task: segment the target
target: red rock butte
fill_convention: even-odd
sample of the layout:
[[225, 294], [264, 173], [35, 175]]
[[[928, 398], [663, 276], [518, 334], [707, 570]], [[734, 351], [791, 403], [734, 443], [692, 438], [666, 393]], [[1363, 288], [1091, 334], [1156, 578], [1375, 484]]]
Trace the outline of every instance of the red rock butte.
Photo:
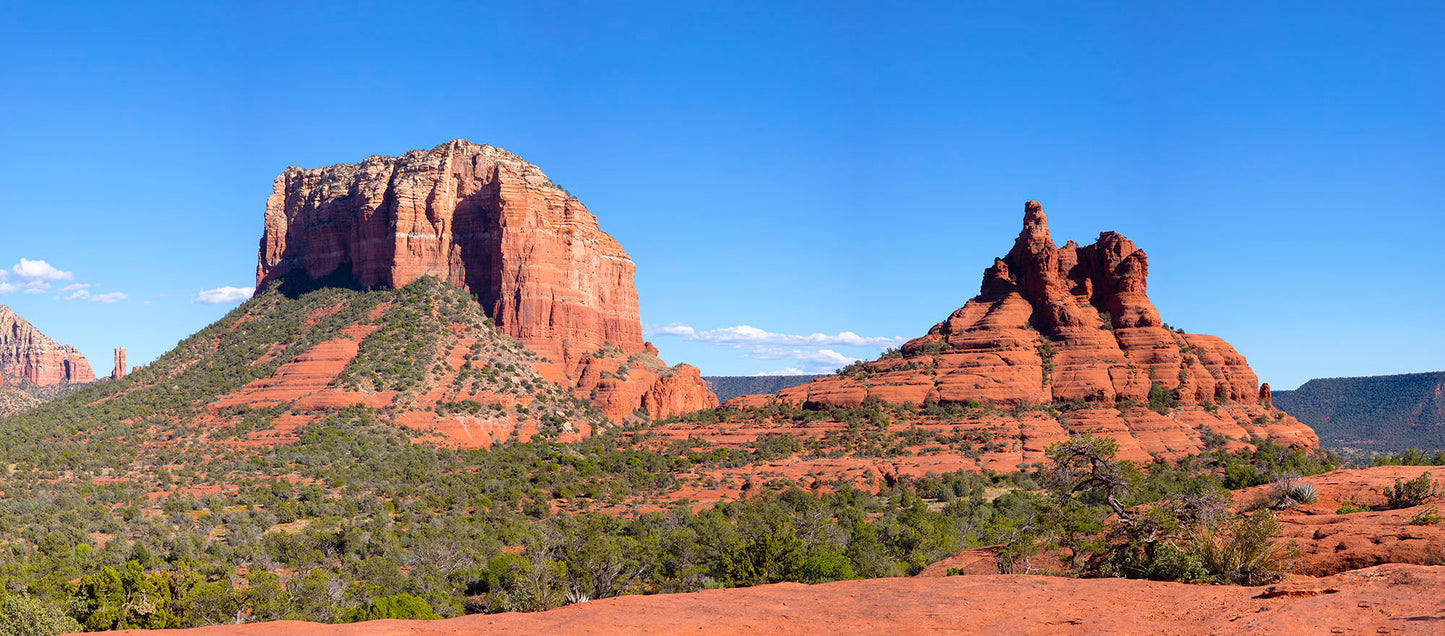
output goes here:
[[0, 383], [10, 383], [23, 382], [41, 386], [48, 386], [66, 383], [87, 383], [95, 380], [94, 373], [85, 357], [74, 346], [57, 344], [8, 307], [0, 304]]
[[[1141, 426], [1165, 429], [1178, 426], [1196, 447], [1201, 425], [1233, 437], [1258, 434], [1308, 446], [1319, 445], [1313, 430], [1271, 407], [1269, 390], [1261, 387], [1245, 358], [1223, 339], [1166, 328], [1147, 295], [1148, 258], [1145, 252], [1117, 232], [1103, 232], [1092, 245], [1053, 244], [1041, 203], [1026, 202], [1022, 229], [1011, 250], [984, 271], [980, 293], [923, 336], [905, 343], [899, 351], [840, 374], [784, 390], [773, 396], [745, 396], [728, 402], [732, 406], [756, 406], [775, 399], [812, 406], [857, 406], [869, 399], [893, 402], [1027, 406], [1066, 403], [1119, 408], [1119, 416], [1098, 408], [1079, 411], [1072, 419], [1118, 433]], [[1163, 422], [1164, 417], [1129, 405], [1149, 402], [1151, 390], [1183, 408], [1172, 416], [1177, 423]]]
[[314, 280], [345, 275], [362, 287], [401, 287], [423, 276], [435, 276], [472, 293], [501, 330], [550, 360], [538, 369], [548, 379], [589, 394], [612, 417], [624, 416], [639, 408], [660, 416], [717, 405], [694, 368], [678, 365], [680, 373], [611, 377], [628, 358], [656, 354], [642, 339], [633, 261], [613, 238], [601, 230], [596, 217], [536, 167], [500, 148], [455, 139], [430, 150], [413, 150], [399, 157], [372, 156], [357, 164], [341, 164], [315, 169], [289, 168], [276, 178], [267, 205], [257, 273], [257, 290], [298, 272]]

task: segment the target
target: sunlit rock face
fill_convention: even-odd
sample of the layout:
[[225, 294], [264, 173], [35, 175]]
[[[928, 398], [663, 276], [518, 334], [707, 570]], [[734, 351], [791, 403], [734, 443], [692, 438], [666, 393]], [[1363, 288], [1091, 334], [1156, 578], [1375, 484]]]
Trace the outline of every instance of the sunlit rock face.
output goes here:
[[51, 386], [64, 383], [86, 383], [96, 380], [93, 371], [85, 357], [73, 346], [60, 344], [47, 337], [8, 307], [0, 304], [0, 383], [28, 383], [40, 386]]
[[277, 177], [267, 203], [257, 269], [257, 289], [299, 274], [314, 280], [338, 280], [365, 287], [401, 287], [423, 276], [436, 276], [472, 293], [503, 332], [518, 339], [548, 360], [539, 369], [546, 378], [583, 391], [615, 419], [642, 407], [656, 415], [715, 406], [716, 400], [694, 372], [672, 380], [672, 372], [612, 375], [638, 356], [657, 362], [643, 342], [632, 259], [613, 238], [601, 230], [596, 217], [565, 190], [553, 184], [539, 168], [500, 148], [455, 140], [428, 150], [415, 150], [398, 157], [371, 156], [358, 164], [341, 164], [315, 169], [289, 168]]

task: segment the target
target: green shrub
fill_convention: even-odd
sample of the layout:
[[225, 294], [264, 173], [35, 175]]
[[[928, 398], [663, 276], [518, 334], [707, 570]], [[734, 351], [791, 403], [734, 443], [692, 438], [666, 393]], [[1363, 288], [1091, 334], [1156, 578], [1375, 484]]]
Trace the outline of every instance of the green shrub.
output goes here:
[[1439, 488], [1434, 482], [1429, 472], [1424, 472], [1418, 477], [1408, 482], [1403, 482], [1402, 478], [1396, 478], [1394, 485], [1381, 491], [1386, 498], [1386, 509], [1399, 509], [1412, 507], [1420, 505], [1439, 495]]
[[1280, 580], [1289, 570], [1292, 549], [1270, 540], [1272, 536], [1278, 533], [1280, 526], [1273, 513], [1266, 509], [1253, 514], [1236, 518], [1213, 527], [1205, 527], [1196, 534], [1191, 543], [1192, 550], [1200, 559], [1204, 567], [1217, 582], [1240, 585], [1262, 585]]
[[1436, 507], [1432, 505], [1421, 510], [1411, 517], [1408, 522], [1411, 525], [1421, 526], [1438, 524], [1442, 521], [1442, 517]]
[[439, 618], [427, 602], [408, 593], [401, 593], [381, 598], [375, 599], [365, 606], [354, 608], [342, 615], [342, 622], [357, 622], [384, 619], [424, 620], [431, 620]]
[[44, 636], [83, 631], [83, 626], [75, 620], [58, 609], [45, 604], [40, 600], [27, 595], [7, 595], [0, 602], [0, 636]]
[[1318, 495], [1314, 486], [1307, 484], [1300, 484], [1294, 488], [1289, 496], [1296, 501], [1303, 504], [1314, 504], [1318, 499]]
[[1174, 391], [1166, 389], [1158, 382], [1153, 382], [1148, 393], [1149, 408], [1162, 415], [1167, 415], [1171, 409], [1177, 406], [1178, 399]]
[[1368, 511], [1368, 507], [1358, 505], [1350, 501], [1344, 501], [1335, 514], [1347, 514]]

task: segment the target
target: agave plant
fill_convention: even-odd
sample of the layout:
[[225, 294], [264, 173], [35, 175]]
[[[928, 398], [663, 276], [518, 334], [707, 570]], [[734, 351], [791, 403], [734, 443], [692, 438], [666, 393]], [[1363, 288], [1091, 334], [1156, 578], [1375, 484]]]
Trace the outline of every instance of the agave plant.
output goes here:
[[1318, 499], [1318, 495], [1315, 487], [1308, 484], [1301, 484], [1294, 487], [1289, 494], [1290, 498], [1302, 504], [1314, 504]]

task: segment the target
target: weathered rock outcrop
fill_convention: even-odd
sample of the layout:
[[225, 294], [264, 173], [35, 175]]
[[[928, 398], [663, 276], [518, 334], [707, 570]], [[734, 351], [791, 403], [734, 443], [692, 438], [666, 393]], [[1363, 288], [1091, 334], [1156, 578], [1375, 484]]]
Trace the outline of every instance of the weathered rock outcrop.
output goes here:
[[127, 375], [126, 352], [125, 348], [121, 347], [114, 350], [114, 365], [113, 370], [110, 375], [110, 379], [121, 379]]
[[[635, 356], [648, 354], [642, 339], [632, 260], [615, 240], [600, 229], [596, 217], [565, 190], [553, 184], [541, 170], [503, 149], [455, 140], [428, 150], [415, 150], [398, 157], [371, 156], [358, 164], [341, 164], [315, 169], [289, 168], [277, 178], [267, 205], [257, 273], [258, 290], [289, 276], [303, 275], [315, 280], [341, 276], [361, 286], [401, 287], [422, 276], [435, 276], [471, 292], [503, 332], [520, 340], [547, 360], [538, 369], [548, 379], [574, 388], [580, 394], [606, 393], [605, 412], [614, 419], [665, 401], [642, 401], [659, 375], [623, 373], [621, 379], [586, 373], [598, 358], [611, 358], [615, 366], [635, 366]], [[666, 410], [704, 408], [717, 403], [700, 378], [670, 381]]]
[[83, 383], [95, 381], [95, 376], [87, 360], [77, 349], [69, 345], [61, 345], [47, 337], [8, 307], [0, 304], [0, 382], [23, 382], [41, 386], [50, 386], [65, 383]]
[[[899, 403], [986, 404], [1023, 407], [1062, 403], [1120, 409], [1099, 424], [1122, 436], [1150, 429], [1149, 437], [1180, 437], [1186, 447], [1199, 447], [1202, 426], [1274, 437], [1289, 443], [1316, 446], [1319, 440], [1307, 426], [1273, 409], [1244, 357], [1222, 339], [1166, 327], [1147, 295], [1147, 254], [1117, 232], [1103, 232], [1094, 244], [1054, 246], [1041, 205], [1031, 200], [1025, 205], [1024, 226], [1011, 251], [985, 270], [980, 293], [925, 335], [905, 343], [901, 350], [836, 375], [778, 392], [777, 398], [791, 403], [825, 406], [857, 406], [870, 399]], [[1150, 402], [1182, 406], [1168, 417], [1127, 405]], [[772, 399], [749, 395], [733, 403], [744, 407]]]

